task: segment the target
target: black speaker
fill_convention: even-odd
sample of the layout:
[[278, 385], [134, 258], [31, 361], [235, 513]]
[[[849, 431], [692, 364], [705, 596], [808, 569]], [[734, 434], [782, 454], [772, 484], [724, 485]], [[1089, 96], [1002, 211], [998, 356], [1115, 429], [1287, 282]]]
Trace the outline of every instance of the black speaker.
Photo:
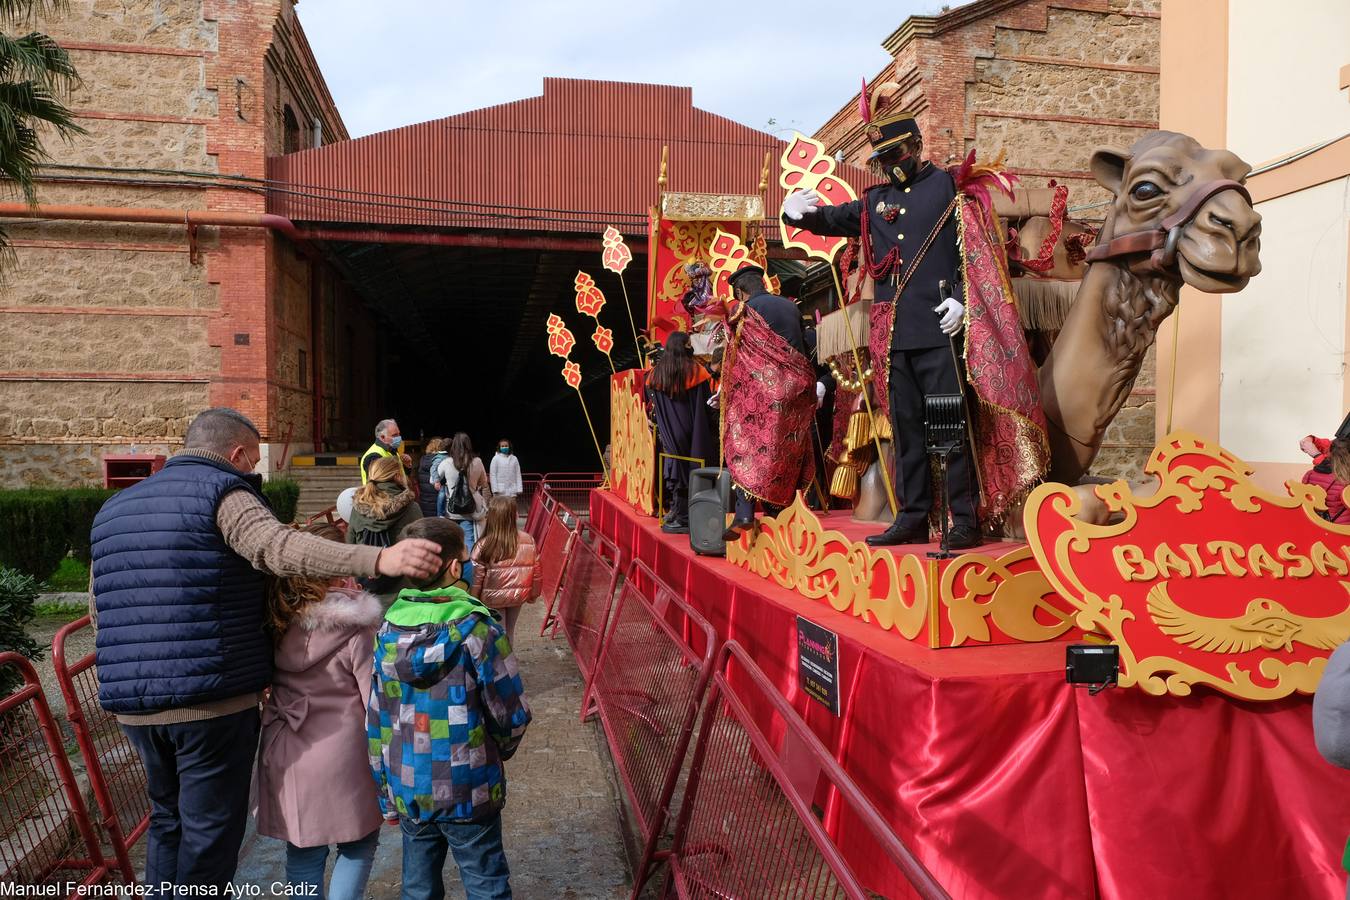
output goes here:
[[700, 555], [725, 556], [725, 543], [722, 537], [726, 527], [727, 515], [731, 510], [731, 479], [728, 470], [714, 467], [694, 469], [690, 476], [689, 489], [689, 533], [691, 548]]

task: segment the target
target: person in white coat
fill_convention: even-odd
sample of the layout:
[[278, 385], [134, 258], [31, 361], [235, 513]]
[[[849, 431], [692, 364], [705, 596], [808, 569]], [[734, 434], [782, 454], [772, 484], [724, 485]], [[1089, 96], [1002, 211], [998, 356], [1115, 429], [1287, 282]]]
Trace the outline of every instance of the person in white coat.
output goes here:
[[524, 491], [519, 461], [513, 454], [513, 446], [507, 438], [498, 441], [497, 450], [492, 459], [490, 467], [490, 481], [492, 494], [513, 497], [517, 497]]

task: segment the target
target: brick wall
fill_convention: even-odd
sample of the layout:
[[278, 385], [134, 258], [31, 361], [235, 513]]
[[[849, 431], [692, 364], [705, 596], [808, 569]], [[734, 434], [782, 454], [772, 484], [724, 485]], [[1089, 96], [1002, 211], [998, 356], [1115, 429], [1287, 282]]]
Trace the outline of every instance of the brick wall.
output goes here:
[[[1042, 187], [1052, 179], [1070, 188], [1069, 202], [1075, 217], [1091, 220], [1101, 215], [1093, 206], [1108, 197], [1087, 173], [1089, 154], [1100, 145], [1127, 146], [1146, 131], [1157, 127], [1160, 0], [978, 0], [933, 17], [911, 17], [883, 42], [894, 60], [868, 82], [893, 81], [902, 89], [886, 108], [914, 110], [924, 136], [926, 156], [942, 165], [953, 164], [974, 147], [982, 160], [1006, 151], [1006, 164], [1027, 186]], [[1153, 443], [1155, 365], [1151, 354], [1130, 398], [1113, 425], [1093, 474], [1136, 478]], [[870, 152], [857, 111], [856, 94], [815, 135], [833, 153], [841, 150], [846, 161], [863, 166]]]

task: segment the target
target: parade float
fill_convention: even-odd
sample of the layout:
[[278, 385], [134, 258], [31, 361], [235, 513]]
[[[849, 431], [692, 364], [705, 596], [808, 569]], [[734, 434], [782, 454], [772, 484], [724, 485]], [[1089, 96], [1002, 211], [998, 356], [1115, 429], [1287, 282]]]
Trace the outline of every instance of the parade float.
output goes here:
[[[1038, 387], [1047, 427], [1047, 477], [1025, 497], [1010, 497], [998, 533], [974, 550], [944, 556], [930, 546], [871, 547], [862, 540], [888, 516], [888, 435], [861, 305], [852, 310], [848, 266], [838, 273], [832, 366], [846, 377], [833, 441], [834, 493], [851, 499], [851, 508], [812, 509], [804, 496], [727, 547], [725, 559], [695, 554], [688, 538], [661, 533], [658, 482], [662, 449], [644, 402], [641, 369], [613, 374], [610, 484], [591, 498], [591, 525], [683, 595], [725, 639], [740, 641], [914, 852], [954, 897], [1078, 897], [1303, 896], [1316, 884], [1329, 896], [1344, 884], [1337, 862], [1350, 819], [1344, 803], [1350, 775], [1322, 762], [1311, 739], [1311, 698], [1330, 652], [1350, 636], [1350, 529], [1328, 523], [1322, 490], [1291, 481], [1282, 492], [1259, 488], [1250, 467], [1207, 437], [1176, 430], [1158, 441], [1139, 484], [1090, 478], [1092, 463], [1183, 283], [1211, 293], [1235, 293], [1259, 270], [1259, 219], [1243, 186], [1246, 163], [1180, 135], [1156, 131], [1130, 150], [1094, 153], [1092, 171], [1115, 198], [1099, 230], [1066, 219], [1062, 191], [973, 195], [1003, 236], [1004, 298], [1040, 336]], [[718, 297], [729, 299], [724, 277], [742, 258], [765, 260], [763, 241], [748, 225], [763, 215], [762, 193], [691, 199], [665, 191], [665, 161], [649, 236], [647, 328], [652, 337], [698, 324], [680, 320], [678, 270], [695, 258], [710, 265]], [[799, 135], [782, 154], [781, 184], [789, 190], [814, 189], [831, 204], [856, 198], [820, 145]], [[1091, 688], [1066, 681], [1067, 650], [1076, 646], [1116, 648], [1118, 673]], [[783, 226], [783, 243], [837, 267], [844, 240], [812, 240]], [[828, 647], [829, 677], [802, 678], [800, 644], [808, 634], [813, 648]], [[607, 233], [607, 268], [621, 277], [628, 260]], [[836, 821], [836, 840], [847, 850], [852, 822]], [[905, 885], [875, 883], [886, 896], [906, 896]], [[1036, 279], [1053, 269], [1079, 278]]]

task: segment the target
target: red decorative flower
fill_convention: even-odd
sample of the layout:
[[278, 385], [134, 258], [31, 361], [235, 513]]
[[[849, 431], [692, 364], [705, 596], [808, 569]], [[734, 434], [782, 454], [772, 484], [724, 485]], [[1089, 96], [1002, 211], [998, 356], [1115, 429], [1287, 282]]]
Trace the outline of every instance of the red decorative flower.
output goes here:
[[621, 274], [632, 260], [631, 251], [627, 247], [620, 232], [613, 226], [607, 226], [603, 236], [602, 266], [606, 269], [617, 274]]
[[550, 313], [547, 321], [548, 347], [550, 353], [566, 359], [575, 343], [574, 337], [561, 318], [554, 313]]
[[597, 325], [592, 336], [592, 340], [597, 348], [604, 354], [609, 355], [614, 347], [612, 329]]
[[571, 360], [565, 363], [562, 371], [562, 375], [567, 384], [575, 389], [578, 388], [581, 382], [581, 371], [579, 365]]
[[576, 291], [575, 304], [578, 312], [596, 318], [605, 304], [606, 300], [603, 294], [595, 284], [594, 280], [586, 273], [579, 271], [574, 281], [574, 286]]

